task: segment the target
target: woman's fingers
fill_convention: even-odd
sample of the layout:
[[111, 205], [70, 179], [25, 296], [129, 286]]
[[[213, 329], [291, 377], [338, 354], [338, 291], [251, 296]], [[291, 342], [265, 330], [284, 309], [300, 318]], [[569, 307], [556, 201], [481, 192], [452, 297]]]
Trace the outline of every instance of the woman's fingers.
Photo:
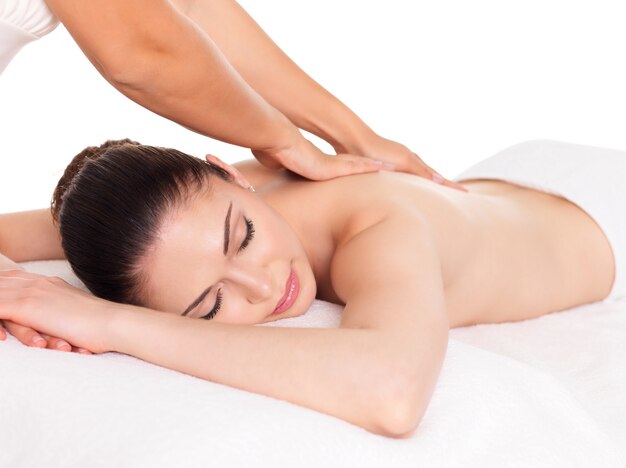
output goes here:
[[5, 320], [5, 328], [22, 343], [28, 346], [42, 348], [46, 348], [48, 345], [47, 341], [36, 331], [31, 328], [20, 325], [11, 321]]
[[[53, 337], [43, 333], [39, 333], [34, 329], [9, 321], [5, 321], [5, 328], [22, 343], [28, 346], [41, 348], [45, 348], [62, 351], [69, 352], [71, 351], [83, 354], [92, 354], [90, 351], [83, 348], [73, 346], [61, 338]], [[0, 335], [4, 332], [5, 334], [4, 338], [0, 338], [4, 340], [6, 337], [6, 333], [3, 329]], [[0, 324], [0, 329], [2, 328]]]
[[66, 341], [62, 339], [55, 337], [50, 336], [43, 333], [39, 333], [47, 342], [47, 348], [50, 349], [68, 352], [75, 352], [83, 354], [92, 354], [91, 352], [85, 349], [79, 347], [73, 346]]
[[43, 333], [39, 333], [34, 329], [9, 321], [5, 321], [5, 328], [22, 343], [30, 347], [45, 348], [67, 352], [74, 351], [80, 352], [81, 350], [88, 354], [92, 354], [90, 352], [81, 348], [73, 347], [67, 342], [60, 338], [50, 336]]
[[76, 352], [82, 354], [93, 354], [93, 353], [86, 349], [77, 347], [73, 347], [72, 350], [72, 352]]
[[56, 350], [69, 352], [72, 350], [72, 346], [64, 340], [56, 337], [52, 337], [48, 335], [41, 333], [41, 335], [47, 342], [47, 348]]

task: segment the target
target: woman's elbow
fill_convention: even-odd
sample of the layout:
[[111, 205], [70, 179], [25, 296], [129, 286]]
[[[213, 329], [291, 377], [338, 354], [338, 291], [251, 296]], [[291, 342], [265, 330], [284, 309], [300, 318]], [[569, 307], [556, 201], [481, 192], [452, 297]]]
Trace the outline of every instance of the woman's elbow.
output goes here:
[[401, 374], [390, 378], [386, 393], [383, 391], [383, 401], [381, 405], [381, 414], [379, 420], [380, 433], [393, 438], [406, 438], [413, 434], [419, 425], [422, 419], [428, 405], [428, 399], [424, 397], [423, 390], [416, 382], [413, 376], [406, 376]]

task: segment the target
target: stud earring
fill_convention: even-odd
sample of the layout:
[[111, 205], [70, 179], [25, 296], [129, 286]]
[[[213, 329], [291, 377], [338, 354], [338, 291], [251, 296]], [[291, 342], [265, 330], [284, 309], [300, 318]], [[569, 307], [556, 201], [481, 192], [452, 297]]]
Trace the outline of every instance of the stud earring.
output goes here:
[[246, 188], [252, 192], [256, 192], [255, 188], [251, 185], [248, 187]]

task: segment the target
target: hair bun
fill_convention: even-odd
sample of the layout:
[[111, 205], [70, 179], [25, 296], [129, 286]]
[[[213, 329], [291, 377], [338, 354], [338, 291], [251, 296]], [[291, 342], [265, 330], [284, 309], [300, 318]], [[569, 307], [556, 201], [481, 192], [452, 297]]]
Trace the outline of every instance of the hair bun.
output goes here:
[[139, 143], [126, 138], [121, 140], [108, 140], [99, 146], [91, 146], [86, 148], [75, 156], [66, 168], [63, 174], [59, 180], [53, 194], [51, 204], [51, 210], [54, 223], [58, 225], [59, 219], [59, 215], [65, 195], [69, 191], [78, 175], [89, 161], [94, 161], [98, 159], [108, 151], [128, 144], [133, 145], [141, 145]]

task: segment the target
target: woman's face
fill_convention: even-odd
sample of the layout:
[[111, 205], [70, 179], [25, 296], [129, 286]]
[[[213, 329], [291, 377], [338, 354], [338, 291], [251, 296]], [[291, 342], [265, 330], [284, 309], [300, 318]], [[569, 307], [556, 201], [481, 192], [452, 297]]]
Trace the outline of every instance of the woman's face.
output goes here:
[[231, 183], [212, 176], [210, 191], [203, 191], [184, 207], [172, 211], [164, 222], [156, 242], [146, 259], [143, 271], [147, 280], [145, 305], [151, 308], [193, 318], [204, 318], [223, 323], [242, 324], [257, 324], [300, 315], [306, 312], [315, 298], [316, 284], [312, 269], [300, 240], [284, 218], [262, 200], [260, 196], [243, 188], [235, 182]]

